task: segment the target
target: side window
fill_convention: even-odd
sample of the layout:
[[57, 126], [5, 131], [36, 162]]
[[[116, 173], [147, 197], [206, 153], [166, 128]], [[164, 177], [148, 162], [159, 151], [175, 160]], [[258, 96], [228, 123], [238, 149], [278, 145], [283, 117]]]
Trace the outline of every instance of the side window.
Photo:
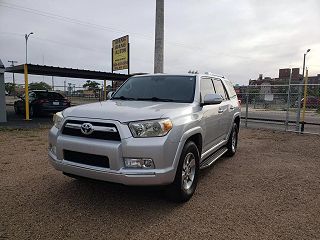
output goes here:
[[220, 79], [216, 79], [212, 82], [214, 82], [215, 89], [217, 94], [220, 94], [221, 96], [224, 100], [228, 100], [228, 98], [229, 100], [228, 95], [223, 84]]
[[33, 92], [29, 92], [29, 101], [32, 101], [36, 99], [36, 94]]
[[209, 78], [202, 78], [200, 84], [201, 94], [201, 98], [203, 99], [205, 95], [210, 94], [214, 94], [215, 92], [214, 87], [212, 83], [212, 80]]
[[234, 89], [233, 84], [229, 81], [224, 82], [226, 83], [226, 87], [228, 90], [229, 95], [230, 99], [233, 98], [235, 98], [237, 95]]

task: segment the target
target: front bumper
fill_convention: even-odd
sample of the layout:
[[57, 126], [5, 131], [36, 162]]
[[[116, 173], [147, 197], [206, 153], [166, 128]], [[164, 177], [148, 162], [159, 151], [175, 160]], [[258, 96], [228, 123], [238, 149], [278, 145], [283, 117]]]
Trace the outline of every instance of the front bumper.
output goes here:
[[[119, 183], [126, 185], [164, 185], [172, 183], [175, 177], [176, 169], [180, 154], [180, 146], [179, 142], [172, 142], [167, 138], [169, 136], [152, 138], [135, 138], [131, 137], [127, 126], [118, 122], [112, 122], [116, 124], [121, 136], [121, 141], [113, 141], [93, 139], [65, 135], [61, 134], [57, 128], [52, 127], [49, 134], [49, 145], [56, 147], [55, 153], [49, 150], [49, 160], [56, 170], [83, 177], [105, 181]], [[64, 160], [63, 150], [67, 150], [108, 156], [110, 167], [106, 168], [86, 165]], [[124, 157], [135, 158], [152, 158], [155, 165], [155, 169], [129, 169], [124, 167]]]

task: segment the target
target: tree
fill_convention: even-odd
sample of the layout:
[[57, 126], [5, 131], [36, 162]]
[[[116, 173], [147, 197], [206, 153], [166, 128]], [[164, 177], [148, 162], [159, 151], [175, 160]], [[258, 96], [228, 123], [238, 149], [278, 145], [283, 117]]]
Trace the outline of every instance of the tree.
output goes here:
[[29, 86], [29, 90], [51, 90], [51, 86], [48, 84], [44, 82], [33, 82], [35, 83], [30, 83]]
[[85, 88], [89, 90], [95, 91], [99, 89], [100, 89], [99, 86], [100, 84], [97, 82], [89, 80], [88, 79], [84, 85], [83, 83], [83, 88]]
[[7, 82], [6, 84], [5, 82], [5, 91], [8, 92], [9, 96], [10, 95], [14, 92], [14, 84], [12, 83]]

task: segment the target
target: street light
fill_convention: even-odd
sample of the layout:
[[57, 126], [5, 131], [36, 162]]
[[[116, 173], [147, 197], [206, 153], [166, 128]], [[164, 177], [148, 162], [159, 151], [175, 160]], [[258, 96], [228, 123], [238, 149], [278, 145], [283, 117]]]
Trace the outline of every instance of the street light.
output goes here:
[[25, 34], [26, 44], [26, 65], [28, 63], [27, 60], [27, 45], [28, 39], [31, 34], [35, 34], [32, 32], [28, 33], [30, 34]]
[[27, 55], [27, 45], [28, 39], [31, 34], [33, 34], [33, 32], [28, 33], [30, 34], [25, 34], [26, 44], [26, 62], [24, 66], [24, 70], [25, 84], [25, 108], [26, 120], [30, 120], [29, 111], [29, 100], [28, 77], [28, 70], [27, 66], [28, 62]]
[[[298, 98], [297, 109], [296, 127], [296, 131], [299, 131], [300, 129], [300, 112], [301, 100], [302, 86], [299, 86]], [[307, 49], [307, 50], [304, 54], [303, 61], [302, 78], [302, 83], [303, 81], [305, 72], [306, 58], [307, 53], [311, 51], [311, 49]]]

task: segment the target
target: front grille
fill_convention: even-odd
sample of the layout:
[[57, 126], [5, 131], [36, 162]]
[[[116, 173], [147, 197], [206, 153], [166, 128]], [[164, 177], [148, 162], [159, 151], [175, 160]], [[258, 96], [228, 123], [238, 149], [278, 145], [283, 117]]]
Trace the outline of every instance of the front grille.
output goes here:
[[105, 168], [109, 168], [109, 160], [107, 156], [98, 155], [85, 153], [72, 151], [68, 150], [64, 150], [64, 159], [71, 162], [83, 164], [91, 166], [101, 167]]
[[[105, 140], [120, 141], [120, 136], [115, 124], [110, 123], [92, 122], [84, 121], [72, 120], [68, 120], [64, 125], [62, 132], [62, 134], [73, 136], [82, 137], [88, 138]], [[91, 134], [87, 135], [83, 134], [81, 131], [81, 125], [84, 123], [91, 123], [93, 126], [94, 130]]]

